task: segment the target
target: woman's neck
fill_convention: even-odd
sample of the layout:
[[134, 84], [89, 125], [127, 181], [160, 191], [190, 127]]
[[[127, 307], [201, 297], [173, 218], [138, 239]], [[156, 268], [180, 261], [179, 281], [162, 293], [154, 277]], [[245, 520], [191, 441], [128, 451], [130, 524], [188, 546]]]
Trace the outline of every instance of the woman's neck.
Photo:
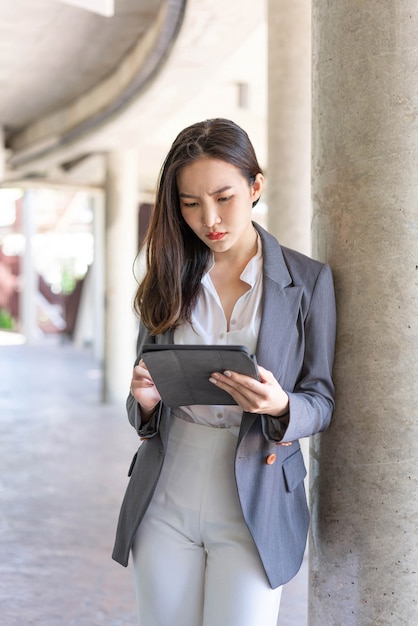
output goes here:
[[214, 259], [215, 265], [221, 266], [222, 265], [227, 264], [229, 268], [244, 268], [252, 257], [256, 255], [258, 248], [258, 234], [254, 227], [252, 226], [244, 240], [237, 245], [225, 252], [214, 253]]

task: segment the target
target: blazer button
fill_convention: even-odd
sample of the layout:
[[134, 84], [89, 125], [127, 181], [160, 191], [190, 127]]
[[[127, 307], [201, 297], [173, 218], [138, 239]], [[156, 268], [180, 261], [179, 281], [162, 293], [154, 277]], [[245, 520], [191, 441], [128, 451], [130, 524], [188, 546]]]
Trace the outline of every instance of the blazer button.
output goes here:
[[274, 464], [276, 461], [276, 454], [272, 453], [267, 456], [266, 461], [267, 464], [270, 465]]

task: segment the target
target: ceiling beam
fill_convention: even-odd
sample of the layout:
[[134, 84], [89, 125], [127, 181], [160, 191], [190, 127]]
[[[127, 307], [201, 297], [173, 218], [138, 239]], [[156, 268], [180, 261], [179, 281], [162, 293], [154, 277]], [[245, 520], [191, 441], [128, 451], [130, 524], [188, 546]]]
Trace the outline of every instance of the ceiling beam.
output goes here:
[[74, 6], [108, 17], [114, 16], [114, 0], [54, 0], [62, 3]]

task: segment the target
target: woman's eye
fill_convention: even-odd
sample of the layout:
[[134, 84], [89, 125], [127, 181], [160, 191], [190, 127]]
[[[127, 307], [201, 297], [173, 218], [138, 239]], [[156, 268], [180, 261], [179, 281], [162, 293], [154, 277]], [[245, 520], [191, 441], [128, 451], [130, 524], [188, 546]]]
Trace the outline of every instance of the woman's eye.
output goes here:
[[232, 196], [227, 196], [229, 197], [222, 197], [218, 198], [218, 200], [220, 203], [224, 203], [230, 200]]
[[196, 202], [185, 202], [183, 203], [185, 207], [189, 208], [193, 208], [197, 206], [199, 204]]

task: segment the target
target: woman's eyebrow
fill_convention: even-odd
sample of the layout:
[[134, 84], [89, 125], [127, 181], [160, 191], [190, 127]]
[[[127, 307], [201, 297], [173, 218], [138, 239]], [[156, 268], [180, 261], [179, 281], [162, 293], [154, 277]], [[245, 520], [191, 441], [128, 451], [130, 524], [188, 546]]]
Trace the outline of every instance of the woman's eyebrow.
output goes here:
[[[233, 187], [228, 185], [209, 193], [208, 195], [212, 196], [229, 190]], [[178, 193], [180, 197], [189, 198], [199, 198], [199, 196], [191, 194], [189, 194], [185, 192]]]

